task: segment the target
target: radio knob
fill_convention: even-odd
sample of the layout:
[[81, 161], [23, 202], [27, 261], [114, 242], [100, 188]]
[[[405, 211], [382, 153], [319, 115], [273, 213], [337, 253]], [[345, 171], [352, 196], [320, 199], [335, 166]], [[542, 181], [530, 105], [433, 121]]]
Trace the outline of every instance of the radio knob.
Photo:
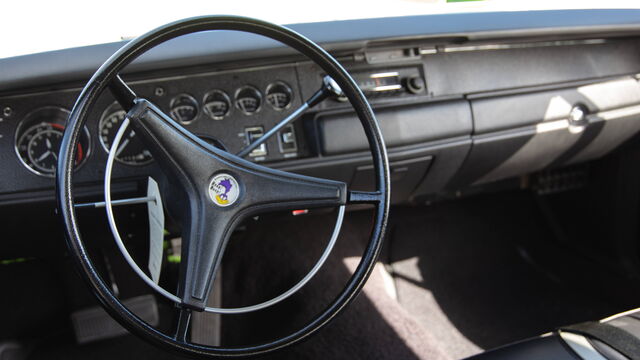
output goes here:
[[423, 79], [419, 76], [415, 75], [407, 79], [406, 84], [407, 88], [411, 93], [415, 94], [423, 92], [425, 88], [425, 83]]

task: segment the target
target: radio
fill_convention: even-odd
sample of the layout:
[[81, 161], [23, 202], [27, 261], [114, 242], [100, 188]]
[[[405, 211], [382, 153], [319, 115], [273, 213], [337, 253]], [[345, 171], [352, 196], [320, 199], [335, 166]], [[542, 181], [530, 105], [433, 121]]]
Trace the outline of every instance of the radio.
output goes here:
[[367, 97], [390, 96], [423, 94], [426, 90], [426, 83], [419, 67], [404, 67], [400, 68], [386, 69], [379, 70], [355, 71], [351, 73], [360, 88]]

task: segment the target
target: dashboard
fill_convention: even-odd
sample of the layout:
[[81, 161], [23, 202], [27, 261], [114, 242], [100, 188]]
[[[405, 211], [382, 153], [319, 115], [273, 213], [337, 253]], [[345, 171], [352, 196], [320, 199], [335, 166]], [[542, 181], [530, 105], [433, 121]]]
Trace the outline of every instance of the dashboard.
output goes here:
[[[393, 186], [392, 202], [422, 201], [432, 195], [601, 157], [640, 132], [640, 30], [640, 11], [593, 10], [516, 13], [455, 14], [294, 25], [294, 29], [320, 42], [349, 70], [373, 105], [389, 149]], [[136, 93], [151, 101], [197, 136], [234, 154], [296, 110], [320, 88], [324, 73], [318, 67], [279, 44], [240, 33], [209, 32], [178, 39], [158, 47], [132, 64], [124, 77]], [[68, 113], [88, 76], [122, 43], [114, 43], [0, 60], [0, 205], [53, 198], [53, 178], [59, 144]], [[250, 160], [283, 170], [344, 181], [357, 189], [371, 189], [373, 176], [365, 136], [346, 99], [330, 97], [246, 156]], [[81, 137], [76, 156], [76, 179], [88, 194], [99, 192], [110, 144], [125, 114], [106, 91], [97, 103]], [[158, 170], [152, 156], [130, 130], [118, 150], [113, 175], [117, 182], [135, 187], [139, 180]], [[467, 22], [469, 30], [462, 32], [453, 25]], [[563, 21], [570, 14], [571, 22]]]

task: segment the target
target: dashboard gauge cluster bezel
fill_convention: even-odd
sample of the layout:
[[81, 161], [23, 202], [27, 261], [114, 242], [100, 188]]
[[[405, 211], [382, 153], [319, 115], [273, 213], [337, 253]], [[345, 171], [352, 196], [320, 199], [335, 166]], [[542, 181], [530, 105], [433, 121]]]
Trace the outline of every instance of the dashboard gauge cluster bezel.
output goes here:
[[[269, 130], [302, 104], [303, 98], [297, 68], [299, 64], [285, 63], [246, 68], [237, 68], [237, 64], [225, 69], [216, 68], [209, 71], [201, 69], [187, 71], [177, 74], [171, 70], [155, 74], [125, 75], [125, 79], [136, 93], [147, 98], [168, 114], [172, 99], [181, 94], [190, 94], [199, 105], [198, 116], [184, 127], [216, 146], [225, 148], [235, 154], [247, 145], [246, 130], [259, 126]], [[34, 109], [50, 106], [67, 109], [72, 106], [80, 91], [76, 86], [46, 91], [13, 94], [0, 97], [0, 106], [12, 108], [12, 114], [0, 123], [0, 136], [5, 135], [4, 143], [0, 137], [0, 161], [7, 165], [0, 173], [0, 195], [6, 190], [26, 192], [53, 187], [50, 176], [43, 175], [24, 164], [14, 147], [16, 143], [15, 134], [22, 121]], [[106, 91], [93, 108], [84, 132], [90, 139], [90, 145], [85, 153], [92, 158], [80, 164], [75, 175], [78, 182], [91, 186], [101, 179], [108, 153], [101, 139], [100, 120], [113, 110], [114, 97]], [[265, 142], [266, 155], [259, 157], [246, 157], [250, 161], [276, 165], [280, 162], [306, 158], [314, 155], [315, 148], [306, 140], [305, 119], [293, 123], [297, 139], [297, 149], [293, 152], [283, 152], [280, 147], [277, 135]], [[156, 161], [140, 164], [128, 164], [117, 160], [114, 167], [114, 182], [132, 185], [135, 181], [159, 172]], [[287, 109], [279, 111], [265, 104], [264, 94], [269, 85], [280, 81], [291, 86], [293, 95], [291, 103]], [[261, 96], [260, 112], [248, 116], [234, 106], [235, 91], [249, 84], [259, 91]], [[218, 89], [227, 94], [231, 103], [228, 113], [220, 120], [215, 120], [207, 114], [204, 107], [206, 94]], [[1, 152], [4, 147], [11, 151]]]
[[[50, 172], [46, 171], [38, 166], [28, 153], [24, 155], [24, 151], [29, 151], [29, 144], [23, 151], [21, 142], [26, 141], [32, 142], [36, 133], [27, 140], [25, 138], [30, 130], [39, 126], [56, 125], [54, 129], [62, 135], [66, 121], [70, 113], [68, 109], [60, 106], [49, 105], [39, 107], [30, 112], [20, 120], [15, 130], [13, 146], [15, 154], [22, 165], [29, 171], [34, 174], [42, 177], [51, 178], [55, 177], [55, 166]], [[85, 144], [81, 148], [81, 158], [77, 163], [75, 167], [75, 171], [81, 168], [92, 154], [92, 139], [87, 126], [84, 126], [79, 145]], [[57, 149], [54, 156], [57, 162]]]

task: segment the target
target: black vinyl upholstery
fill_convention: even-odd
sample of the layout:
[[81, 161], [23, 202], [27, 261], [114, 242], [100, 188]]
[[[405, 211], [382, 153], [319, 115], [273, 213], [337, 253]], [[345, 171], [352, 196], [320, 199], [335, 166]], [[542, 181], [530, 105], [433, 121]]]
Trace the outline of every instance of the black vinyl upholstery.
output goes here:
[[509, 345], [485, 352], [469, 358], [466, 360], [540, 360], [544, 359], [563, 360], [576, 360], [581, 359], [569, 349], [558, 335], [552, 335], [531, 339]]

